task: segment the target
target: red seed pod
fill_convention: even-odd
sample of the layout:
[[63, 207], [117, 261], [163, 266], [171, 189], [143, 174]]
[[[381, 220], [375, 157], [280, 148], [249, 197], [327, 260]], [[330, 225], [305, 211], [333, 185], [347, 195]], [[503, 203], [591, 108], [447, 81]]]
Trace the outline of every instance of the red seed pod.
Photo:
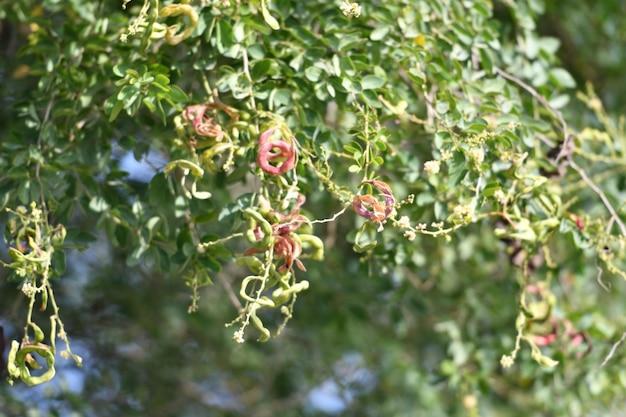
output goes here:
[[[261, 134], [259, 138], [259, 147], [257, 161], [260, 168], [266, 173], [270, 175], [280, 175], [294, 168], [296, 153], [292, 144], [283, 140], [273, 141], [269, 140], [276, 128], [271, 128]], [[277, 163], [277, 165], [273, 165], [270, 163]]]

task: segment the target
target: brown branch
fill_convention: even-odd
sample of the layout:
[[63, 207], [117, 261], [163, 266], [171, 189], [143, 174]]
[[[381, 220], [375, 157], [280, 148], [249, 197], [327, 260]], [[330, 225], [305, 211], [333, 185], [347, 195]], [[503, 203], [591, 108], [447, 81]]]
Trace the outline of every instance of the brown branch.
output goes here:
[[604, 193], [587, 175], [584, 170], [580, 167], [573, 160], [569, 160], [569, 166], [571, 167], [579, 174], [581, 178], [600, 198], [611, 215], [611, 220], [608, 225], [607, 233], [609, 232], [613, 222], [617, 223], [623, 236], [626, 236], [626, 227], [619, 217], [616, 211]]
[[244, 307], [243, 306], [231, 286], [229, 282], [224, 278], [222, 274], [219, 273], [215, 275], [225, 290], [229, 298], [232, 303], [238, 310], [238, 311], [242, 311]]

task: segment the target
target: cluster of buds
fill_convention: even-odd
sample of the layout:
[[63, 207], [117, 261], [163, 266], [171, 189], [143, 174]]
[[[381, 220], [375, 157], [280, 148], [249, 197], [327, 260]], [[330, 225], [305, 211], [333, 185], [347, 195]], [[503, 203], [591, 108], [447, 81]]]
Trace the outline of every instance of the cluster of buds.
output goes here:
[[377, 198], [370, 194], [362, 195], [355, 195], [353, 199], [353, 208], [358, 215], [369, 220], [377, 223], [381, 223], [389, 217], [393, 210], [396, 202], [389, 185], [381, 181], [375, 180], [367, 180], [362, 183], [365, 184], [370, 184], [379, 191], [384, 200], [383, 202], [379, 201]]
[[358, 3], [354, 2], [354, 3], [349, 0], [344, 0], [344, 1], [340, 7], [340, 9], [345, 16], [357, 18], [360, 17], [360, 16], [362, 12], [362, 8]]
[[260, 135], [259, 140], [259, 147], [257, 161], [260, 168], [267, 174], [276, 176], [281, 175], [294, 168], [296, 161], [296, 152], [293, 141], [289, 142], [282, 139], [278, 140], [270, 140], [276, 129], [271, 127]]
[[225, 135], [225, 133], [220, 125], [211, 117], [205, 114], [210, 107], [206, 105], [191, 105], [186, 107], [181, 116], [186, 120], [191, 123], [195, 131], [198, 136], [214, 138], [217, 142], [221, 142]]

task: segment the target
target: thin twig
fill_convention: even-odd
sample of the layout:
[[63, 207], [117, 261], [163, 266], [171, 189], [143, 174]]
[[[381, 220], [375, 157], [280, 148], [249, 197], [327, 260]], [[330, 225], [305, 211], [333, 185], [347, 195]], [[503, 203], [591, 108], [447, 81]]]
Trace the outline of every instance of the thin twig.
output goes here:
[[605, 291], [610, 292], [610, 282], [608, 285], [604, 283], [603, 279], [602, 281], [603, 270], [599, 264], [597, 257], [596, 260], [595, 264], [598, 272], [597, 275], [597, 281], [599, 284]]
[[243, 306], [233, 290], [231, 285], [230, 284], [224, 277], [222, 274], [218, 273], [216, 276], [227, 293], [229, 298], [234, 306], [240, 311], [243, 310]]
[[604, 367], [612, 357], [614, 354], [616, 350], [626, 339], [626, 332], [624, 332], [619, 340], [615, 343], [613, 345], [609, 353], [601, 364], [600, 369]]
[[555, 116], [562, 126], [562, 131], [565, 136], [567, 132], [567, 124], [564, 119], [561, 113], [557, 110], [553, 108], [545, 98], [532, 87], [524, 82], [520, 79], [506, 72], [499, 68], [495, 67], [494, 70], [496, 73], [509, 80], [517, 84], [529, 93], [547, 109]]
[[330, 218], [324, 219], [319, 219], [311, 221], [312, 224], [323, 223], [333, 222], [334, 221], [346, 211], [349, 206], [347, 204], [343, 209], [336, 213]]
[[[583, 181], [599, 196], [607, 209], [611, 215], [611, 220], [617, 223], [623, 236], [626, 236], [626, 227], [619, 217], [616, 211], [602, 190], [588, 177], [583, 169], [576, 164], [574, 160], [569, 160], [569, 166], [573, 168], [580, 176]], [[612, 222], [609, 222], [608, 228], [612, 227]], [[607, 232], [610, 232], [610, 228]]]
[[253, 91], [252, 86], [254, 83], [251, 76], [249, 69], [249, 61], [246, 47], [242, 51], [243, 65], [243, 71], [246, 77], [250, 84], [248, 89], [250, 96], [250, 102], [252, 109], [256, 109], [256, 105]]

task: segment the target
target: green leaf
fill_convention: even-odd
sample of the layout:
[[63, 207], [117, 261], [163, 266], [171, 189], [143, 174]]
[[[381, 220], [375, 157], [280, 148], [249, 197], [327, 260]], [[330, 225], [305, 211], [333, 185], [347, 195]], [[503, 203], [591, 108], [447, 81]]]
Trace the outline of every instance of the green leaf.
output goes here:
[[278, 90], [273, 90], [270, 96], [273, 105], [277, 107], [283, 106], [287, 106], [291, 105], [292, 101], [292, 92], [287, 89], [276, 89]]
[[370, 90], [364, 90], [360, 95], [365, 101], [368, 105], [374, 108], [382, 108], [382, 104], [379, 100], [377, 95], [374, 91]]
[[322, 74], [322, 70], [320, 68], [313, 66], [311, 66], [306, 68], [304, 73], [306, 78], [310, 81], [312, 82], [316, 82], [320, 80]]
[[154, 176], [150, 182], [148, 192], [149, 190], [149, 200], [152, 205], [157, 206], [164, 204], [172, 197], [169, 189], [169, 185], [166, 177], [164, 173], [159, 173]]
[[[169, 85], [170, 81], [170, 80], [167, 75], [161, 74], [157, 74], [154, 78], [153, 84], [158, 84], [162, 86], [166, 86]], [[167, 87], [165, 87], [165, 91], [167, 91]]]
[[576, 88], [576, 83], [573, 77], [565, 69], [561, 68], [554, 68], [549, 71], [548, 75], [551, 81], [555, 83], [558, 86], [564, 88]]
[[438, 100], [435, 106], [436, 110], [439, 114], [443, 115], [447, 113], [450, 107], [449, 102], [446, 100]]
[[435, 196], [431, 193], [427, 192], [423, 192], [418, 195], [414, 203], [418, 206], [425, 206], [431, 204], [436, 201], [435, 200]]
[[231, 25], [227, 19], [219, 19], [216, 28], [216, 45], [219, 52], [224, 53], [225, 50], [230, 48], [234, 43], [234, 38]]
[[268, 59], [264, 59], [254, 63], [250, 72], [251, 78], [254, 80], [258, 80], [267, 75], [271, 67], [272, 60]]
[[343, 146], [345, 150], [351, 153], [354, 153], [358, 151], [362, 153], [363, 152], [363, 148], [360, 143], [354, 140]]
[[359, 46], [366, 41], [361, 36], [354, 34], [349, 34], [342, 37], [338, 45], [337, 49], [340, 51], [346, 51], [355, 48]]
[[21, 181], [18, 188], [17, 193], [18, 198], [21, 204], [26, 205], [30, 204], [30, 202], [35, 201], [31, 197], [31, 189], [33, 182], [29, 180]]
[[261, 9], [263, 17], [265, 21], [271, 28], [275, 30], [279, 30], [280, 26], [278, 22], [269, 12], [267, 6], [267, 0], [261, 0]]
[[184, 91], [180, 89], [177, 85], [170, 85], [170, 90], [168, 96], [170, 100], [176, 103], [186, 102], [189, 100], [188, 97]]
[[141, 261], [142, 255], [148, 250], [149, 246], [147, 245], [138, 245], [130, 252], [126, 259], [126, 262], [127, 266], [131, 267], [139, 265]]
[[448, 186], [454, 186], [458, 185], [468, 172], [466, 159], [464, 154], [458, 150], [448, 162], [449, 169], [448, 170]]
[[56, 250], [52, 256], [53, 267], [56, 275], [60, 276], [64, 274], [66, 270], [66, 255], [65, 251], [61, 250]]
[[116, 101], [114, 105], [113, 105], [111, 109], [110, 114], [108, 121], [111, 122], [115, 120], [119, 114], [120, 112], [124, 107], [124, 103], [121, 101]]
[[92, 211], [93, 211], [97, 213], [105, 212], [105, 211], [109, 210], [110, 206], [103, 197], [99, 196], [95, 196], [90, 200], [89, 207]]
[[381, 166], [382, 165], [384, 164], [384, 159], [382, 157], [378, 156], [375, 156], [371, 161], [372, 164]]
[[384, 39], [390, 31], [392, 29], [388, 26], [380, 26], [375, 29], [374, 29], [370, 35], [370, 39], [373, 41], [378, 41]]
[[384, 86], [386, 82], [383, 78], [377, 76], [371, 75], [364, 77], [361, 81], [361, 86], [363, 90], [369, 90], [376, 89], [380, 88]]
[[140, 87], [135, 84], [130, 84], [132, 85], [127, 85], [122, 88], [117, 95], [117, 99], [124, 102], [125, 107], [130, 106], [137, 98], [140, 93]]

